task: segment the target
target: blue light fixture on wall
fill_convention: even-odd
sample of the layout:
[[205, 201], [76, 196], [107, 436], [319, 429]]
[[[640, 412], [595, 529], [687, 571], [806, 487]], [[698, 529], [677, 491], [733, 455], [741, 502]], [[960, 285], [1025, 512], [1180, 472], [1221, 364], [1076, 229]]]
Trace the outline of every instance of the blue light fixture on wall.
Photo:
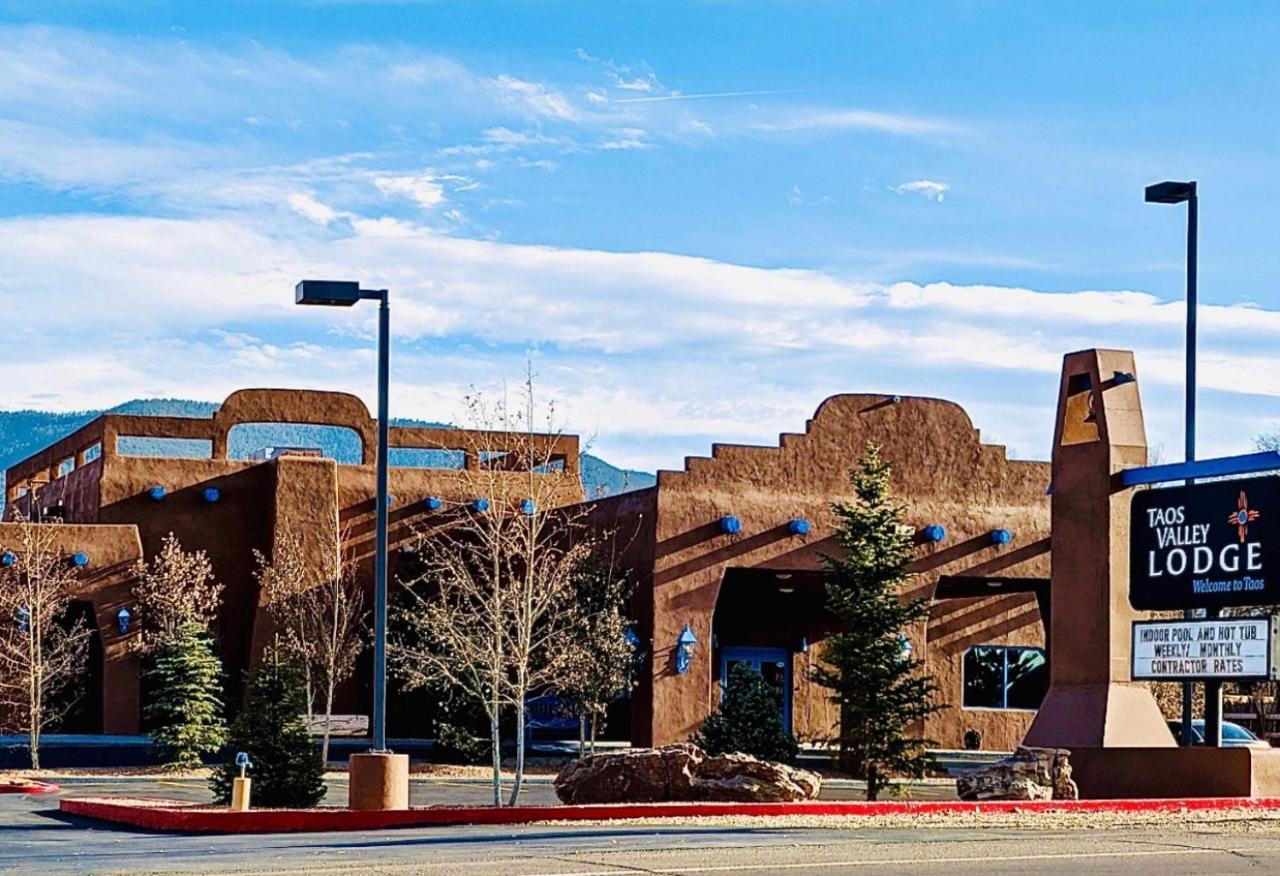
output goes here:
[[519, 508], [522, 514], [529, 516], [533, 516], [536, 510], [536, 502], [531, 498], [526, 498], [520, 503]]
[[12, 566], [16, 564], [17, 560], [17, 556], [13, 552], [7, 551], [2, 552], [4, 553], [0, 553], [0, 566]]
[[478, 513], [484, 513], [488, 511], [490, 506], [490, 501], [486, 498], [476, 498], [469, 504], [472, 510]]
[[147, 491], [148, 497], [153, 501], [161, 501], [165, 499], [166, 495], [166, 488], [160, 485], [153, 485]]
[[788, 530], [791, 535], [798, 536], [804, 536], [809, 534], [811, 530], [811, 525], [809, 520], [802, 518], [794, 518], [788, 522]]
[[431, 511], [438, 511], [442, 509], [444, 504], [443, 499], [437, 496], [429, 496], [423, 500], [423, 505], [426, 510]]
[[20, 607], [15, 614], [15, 620], [19, 632], [25, 633], [29, 631], [30, 627], [30, 611], [24, 607]]
[[72, 564], [78, 568], [83, 568], [89, 564], [89, 556], [82, 552], [75, 552], [70, 559]]
[[131, 614], [127, 608], [121, 607], [117, 613], [116, 617], [117, 625], [117, 629], [120, 635], [126, 635], [129, 630]]
[[943, 541], [948, 533], [944, 525], [933, 523], [922, 528], [921, 535], [925, 542], [936, 543]]
[[202, 497], [205, 502], [211, 504], [215, 504], [219, 502], [221, 498], [221, 493], [219, 489], [215, 487], [208, 487], [203, 490]]
[[1013, 534], [1010, 530], [1001, 528], [1002, 529], [995, 529], [990, 532], [990, 539], [993, 544], [998, 545], [1008, 545], [1013, 539]]
[[719, 529], [722, 534], [735, 535], [741, 531], [742, 525], [740, 518], [733, 515], [725, 515], [720, 518], [719, 523]]
[[686, 674], [690, 668], [698, 639], [687, 622], [677, 639], [675, 654], [676, 674]]

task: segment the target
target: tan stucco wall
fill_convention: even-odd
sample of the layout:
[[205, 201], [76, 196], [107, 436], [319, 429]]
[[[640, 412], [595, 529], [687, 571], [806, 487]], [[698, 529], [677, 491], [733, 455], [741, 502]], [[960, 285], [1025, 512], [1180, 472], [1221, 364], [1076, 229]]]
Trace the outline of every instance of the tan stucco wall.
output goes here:
[[[173, 532], [187, 550], [205, 550], [225, 591], [216, 631], [233, 699], [240, 694], [245, 673], [273, 634], [255, 579], [254, 549], [268, 555], [281, 534], [298, 531], [313, 548], [340, 532], [345, 551], [354, 555], [372, 607], [376, 422], [357, 398], [346, 394], [292, 390], [243, 390], [230, 396], [211, 419], [107, 414], [8, 470], [8, 496], [16, 508], [62, 505], [68, 532], [98, 551], [127, 531], [135, 546], [128, 563], [114, 565], [110, 575], [86, 574], [86, 595], [113, 630], [116, 610], [128, 602], [132, 581], [127, 568], [140, 556], [152, 557], [167, 534]], [[413, 526], [431, 519], [421, 500], [428, 496], [443, 497], [447, 508], [456, 508], [495, 485], [515, 503], [527, 494], [528, 472], [482, 471], [474, 455], [468, 455], [465, 470], [392, 468], [389, 474], [392, 549], [411, 536]], [[227, 436], [238, 423], [304, 423], [347, 427], [362, 437], [363, 464], [342, 466], [328, 459], [285, 456], [271, 461], [227, 460]], [[105, 723], [108, 733], [138, 731], [137, 659], [112, 644], [105, 633]], [[461, 430], [392, 426], [391, 447], [506, 449], [524, 438]], [[115, 453], [118, 435], [209, 440], [213, 459], [125, 456]], [[540, 497], [551, 506], [581, 502], [576, 435], [535, 435], [550, 456], [561, 457], [571, 477], [555, 477], [556, 492]], [[338, 710], [368, 710], [366, 685], [356, 682], [343, 691]], [[58, 464], [69, 457], [82, 464], [68, 474], [58, 473]], [[151, 500], [146, 491], [157, 484], [167, 491], [163, 501]], [[202, 494], [210, 486], [220, 489], [220, 502], [207, 503]], [[103, 456], [85, 463], [84, 450], [99, 445]]]
[[[648, 559], [654, 587], [643, 621], [652, 640], [652, 662], [646, 681], [652, 692], [651, 714], [636, 713], [642, 725], [632, 728], [636, 742], [659, 744], [687, 738], [701, 723], [718, 693], [712, 620], [727, 568], [817, 570], [819, 552], [832, 549], [831, 501], [850, 496], [848, 473], [869, 441], [879, 443], [894, 466], [893, 484], [912, 526], [943, 523], [949, 534], [941, 545], [921, 547], [912, 594], [932, 597], [935, 583], [944, 573], [1044, 578], [1048, 572], [1049, 464], [1008, 460], [1002, 447], [985, 445], [962, 408], [942, 400], [871, 395], [841, 395], [825, 400], [802, 434], [783, 434], [777, 447], [714, 446], [711, 458], [689, 458], [683, 471], [659, 473], [655, 504], [656, 524]], [[1013, 745], [1029, 725], [1030, 712], [960, 712], [960, 664], [966, 643], [1043, 644], [1043, 633], [1034, 598], [991, 596], [973, 605], [936, 610], [928, 629], [907, 631], [914, 647], [922, 648], [952, 707], [930, 720], [924, 732], [942, 745], [960, 747], [966, 726], [982, 730], [987, 747]], [[794, 654], [793, 716], [802, 735], [829, 737], [832, 717], [824, 695], [805, 679], [804, 665], [820, 656], [820, 643], [804, 655]], [[675, 640], [687, 622], [700, 641], [688, 674], [675, 673]], [[791, 536], [786, 528], [790, 518], [810, 519], [813, 527], [808, 537]], [[731, 514], [743, 521], [740, 534], [720, 534], [718, 519]], [[998, 527], [1013, 530], [1014, 542], [1006, 546], [993, 546], [987, 534]]]

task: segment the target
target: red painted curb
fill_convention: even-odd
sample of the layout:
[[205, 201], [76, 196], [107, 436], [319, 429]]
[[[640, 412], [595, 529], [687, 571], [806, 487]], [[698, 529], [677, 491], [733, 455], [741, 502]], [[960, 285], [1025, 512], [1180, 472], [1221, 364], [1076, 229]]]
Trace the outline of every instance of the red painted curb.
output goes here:
[[928, 801], [760, 803], [659, 803], [562, 806], [475, 807], [432, 807], [395, 811], [356, 811], [334, 808], [306, 810], [254, 810], [243, 813], [177, 801], [129, 798], [72, 798], [60, 800], [61, 812], [152, 830], [206, 833], [265, 833], [374, 830], [387, 828], [464, 825], [513, 825], [552, 821], [599, 821], [647, 818], [694, 818], [724, 816], [863, 816], [966, 813], [1105, 812], [1182, 812], [1280, 808], [1280, 798], [1214, 798], [1062, 801]]
[[50, 794], [60, 792], [60, 787], [55, 784], [31, 780], [18, 782], [0, 782], [0, 793], [37, 794]]

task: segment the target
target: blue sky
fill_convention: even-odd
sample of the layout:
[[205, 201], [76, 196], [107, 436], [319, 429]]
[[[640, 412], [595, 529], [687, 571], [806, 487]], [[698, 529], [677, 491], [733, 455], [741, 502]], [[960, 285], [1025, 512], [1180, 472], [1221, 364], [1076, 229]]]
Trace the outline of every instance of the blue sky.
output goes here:
[[300, 276], [347, 276], [390, 287], [395, 295], [395, 415], [450, 419], [468, 387], [518, 379], [528, 356], [570, 427], [594, 437], [596, 451], [619, 464], [671, 468], [716, 440], [768, 442], [800, 427], [824, 396], [845, 390], [945, 396], [964, 404], [985, 437], [1027, 457], [1046, 455], [1060, 354], [1096, 344], [1137, 350], [1151, 442], [1180, 457], [1183, 210], [1142, 204], [1142, 186], [1159, 178], [1198, 178], [1202, 195], [1202, 453], [1239, 452], [1280, 420], [1276, 227], [1280, 10], [1265, 3], [354, 3], [0, 3], [0, 301], [12, 330], [0, 352], [0, 408], [78, 409], [154, 394], [217, 400], [238, 386], [271, 384], [350, 389], [370, 399], [372, 313], [295, 311], [291, 285]]

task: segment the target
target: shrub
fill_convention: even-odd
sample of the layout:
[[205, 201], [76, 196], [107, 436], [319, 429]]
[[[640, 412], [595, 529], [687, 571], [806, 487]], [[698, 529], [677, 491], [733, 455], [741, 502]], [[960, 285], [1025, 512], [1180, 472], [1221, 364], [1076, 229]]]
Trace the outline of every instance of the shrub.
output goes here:
[[179, 626], [173, 637], [164, 640], [155, 650], [149, 676], [149, 685], [154, 697], [146, 708], [146, 717], [152, 738], [162, 751], [167, 765], [179, 768], [192, 768], [201, 766], [203, 755], [216, 753], [226, 739], [226, 727], [223, 717], [221, 665], [209, 637], [198, 622], [186, 621]]
[[[326, 791], [323, 779], [324, 765], [309, 732], [304, 683], [300, 669], [277, 649], [270, 649], [251, 675], [247, 705], [233, 725], [230, 736], [229, 756], [242, 751], [248, 753], [252, 766], [249, 774], [253, 780], [251, 799], [255, 806], [267, 808], [310, 808], [319, 803]], [[214, 772], [210, 783], [217, 802], [225, 804], [230, 800], [233, 779], [240, 773], [230, 758]]]
[[730, 667], [724, 698], [713, 714], [708, 717], [691, 741], [709, 753], [742, 752], [764, 760], [788, 763], [794, 762], [798, 754], [798, 745], [793, 735], [784, 728], [776, 692], [755, 669], [735, 662]]
[[491, 743], [488, 738], [474, 735], [467, 727], [445, 722], [437, 723], [435, 746], [432, 752], [434, 762], [449, 764], [476, 765], [483, 765], [491, 761]]

